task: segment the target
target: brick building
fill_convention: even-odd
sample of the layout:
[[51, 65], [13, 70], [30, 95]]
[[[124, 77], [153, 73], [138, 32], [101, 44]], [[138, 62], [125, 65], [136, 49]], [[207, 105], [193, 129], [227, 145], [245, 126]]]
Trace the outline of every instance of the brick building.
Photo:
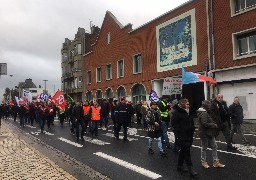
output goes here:
[[256, 42], [255, 37], [256, 22], [255, 18], [255, 1], [245, 0], [246, 4], [241, 4], [242, 1], [234, 0], [227, 1], [217, 0], [192, 0], [133, 30], [131, 23], [123, 26], [114, 16], [111, 12], [107, 11], [97, 41], [92, 47], [92, 51], [84, 55], [85, 67], [85, 91], [87, 99], [91, 99], [110, 98], [124, 96], [129, 100], [134, 102], [138, 100], [148, 100], [150, 90], [154, 89], [160, 97], [169, 93], [171, 99], [175, 97], [180, 97], [181, 91], [167, 91], [170, 86], [168, 82], [181, 79], [181, 66], [186, 67], [186, 71], [191, 71], [209, 75], [215, 77], [217, 81], [217, 87], [209, 87], [207, 83], [199, 83], [183, 86], [182, 93], [182, 97], [188, 97], [194, 109], [198, 108], [202, 99], [206, 98], [209, 99], [211, 95], [219, 92], [224, 94], [224, 98], [228, 101], [228, 104], [232, 103], [233, 96], [240, 96], [242, 103], [245, 107], [246, 118], [254, 120], [256, 116], [255, 112], [250, 112], [251, 108], [256, 108], [255, 101], [251, 101], [251, 97], [255, 97], [256, 92], [255, 69], [256, 64], [255, 53]]
[[215, 55], [214, 59], [216, 65], [213, 71], [214, 72], [217, 83], [218, 92], [222, 93], [229, 104], [233, 102], [234, 97], [238, 96], [244, 109], [245, 119], [256, 119], [256, 110], [255, 112], [256, 104], [255, 100], [256, 98], [256, 17], [256, 0], [246, 0], [244, 1], [232, 0], [230, 1], [214, 1], [213, 6], [213, 20]]

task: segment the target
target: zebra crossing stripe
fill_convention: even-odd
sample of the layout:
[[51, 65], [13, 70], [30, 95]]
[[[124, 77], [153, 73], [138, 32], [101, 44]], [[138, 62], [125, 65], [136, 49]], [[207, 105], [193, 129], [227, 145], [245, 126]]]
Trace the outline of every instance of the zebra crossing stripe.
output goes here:
[[108, 160], [119, 165], [129, 169], [143, 175], [148, 177], [152, 179], [157, 179], [161, 177], [162, 177], [162, 176], [158, 174], [143, 168], [130, 163], [117, 158], [106, 154], [101, 152], [95, 152], [97, 153], [92, 153], [98, 156]]

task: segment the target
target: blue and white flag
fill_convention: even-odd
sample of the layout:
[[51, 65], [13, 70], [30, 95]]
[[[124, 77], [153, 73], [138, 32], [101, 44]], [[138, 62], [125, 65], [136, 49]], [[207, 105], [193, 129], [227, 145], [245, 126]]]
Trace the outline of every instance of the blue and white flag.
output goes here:
[[41, 93], [39, 97], [41, 98], [39, 99], [46, 101], [48, 97], [48, 95], [44, 93]]
[[150, 95], [149, 96], [149, 100], [152, 102], [158, 102], [159, 100], [159, 98], [157, 94], [154, 90], [151, 89]]
[[28, 102], [31, 102], [32, 100], [32, 93], [30, 91], [26, 90], [23, 89], [23, 97], [27, 99]]

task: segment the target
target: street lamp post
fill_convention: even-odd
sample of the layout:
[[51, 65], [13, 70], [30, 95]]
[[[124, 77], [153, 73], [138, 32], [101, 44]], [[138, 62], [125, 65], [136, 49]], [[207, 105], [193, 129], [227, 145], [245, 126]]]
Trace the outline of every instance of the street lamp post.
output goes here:
[[[9, 103], [12, 99], [12, 87], [11, 89], [12, 84], [12, 80], [11, 79], [10, 82], [10, 92]], [[13, 75], [9, 75], [11, 78], [12, 79]]]
[[46, 82], [49, 80], [42, 80], [45, 81], [45, 94], [46, 92]]

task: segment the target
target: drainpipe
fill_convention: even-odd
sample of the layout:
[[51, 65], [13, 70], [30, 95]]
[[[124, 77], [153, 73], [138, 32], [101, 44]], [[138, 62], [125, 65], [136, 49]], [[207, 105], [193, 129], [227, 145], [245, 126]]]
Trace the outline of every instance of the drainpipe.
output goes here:
[[[206, 0], [206, 8], [207, 24], [207, 32], [208, 48], [208, 62], [206, 62], [206, 67], [205, 71], [206, 70], [205, 74], [207, 75], [209, 69], [210, 70], [212, 69], [211, 64], [212, 64], [211, 61], [211, 49], [210, 34], [210, 29], [209, 14], [209, 0]], [[210, 90], [207, 82], [204, 83], [205, 93], [204, 91], [205, 95], [205, 99], [208, 99], [206, 100], [210, 99], [209, 94], [210, 94]]]
[[214, 32], [214, 25], [213, 21], [214, 23], [213, 10], [213, 0], [211, 0], [211, 23], [212, 37], [212, 56], [213, 68], [211, 68], [215, 70], [216, 69], [215, 54], [215, 46], [214, 41], [215, 43]]
[[211, 50], [210, 35], [210, 29], [209, 14], [209, 0], [206, 0], [206, 8], [207, 22], [207, 32], [208, 46], [208, 60], [209, 70], [210, 70], [212, 69], [211, 64], [212, 66], [211, 59], [211, 54], [210, 56]]

